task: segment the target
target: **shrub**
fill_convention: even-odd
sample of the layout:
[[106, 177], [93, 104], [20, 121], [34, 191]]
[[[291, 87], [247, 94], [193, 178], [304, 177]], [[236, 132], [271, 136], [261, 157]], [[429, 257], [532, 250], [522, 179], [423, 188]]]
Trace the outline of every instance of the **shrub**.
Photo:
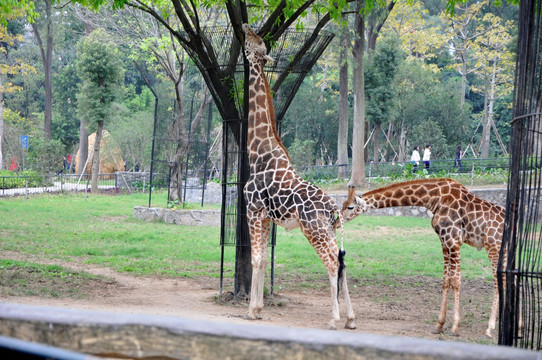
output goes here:
[[44, 186], [46, 182], [45, 178], [34, 171], [28, 171], [20, 172], [16, 173], [8, 170], [0, 170], [0, 189], [24, 188], [26, 186], [31, 187], [35, 187]]

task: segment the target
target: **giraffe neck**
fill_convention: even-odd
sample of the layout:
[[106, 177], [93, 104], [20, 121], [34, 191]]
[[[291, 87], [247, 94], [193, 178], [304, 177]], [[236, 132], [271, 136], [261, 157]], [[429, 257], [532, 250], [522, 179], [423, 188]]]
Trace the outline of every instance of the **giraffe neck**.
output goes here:
[[288, 158], [288, 154], [279, 137], [276, 130], [275, 117], [274, 109], [268, 81], [263, 71], [264, 59], [259, 59], [250, 62], [249, 91], [248, 140], [247, 141], [249, 157], [260, 156], [272, 152], [279, 151], [280, 153], [284, 152]]
[[433, 211], [437, 208], [443, 195], [458, 196], [461, 185], [454, 180], [444, 179], [429, 179], [425, 180], [415, 180], [409, 183], [405, 183], [388, 186], [370, 191], [362, 195], [369, 209], [373, 209], [403, 206], [421, 206]]

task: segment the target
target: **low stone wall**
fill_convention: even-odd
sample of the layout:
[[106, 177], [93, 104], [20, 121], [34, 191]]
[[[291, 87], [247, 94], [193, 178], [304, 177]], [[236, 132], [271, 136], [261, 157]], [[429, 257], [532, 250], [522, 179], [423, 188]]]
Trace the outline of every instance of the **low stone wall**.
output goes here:
[[220, 210], [176, 210], [164, 208], [151, 208], [140, 206], [135, 206], [133, 214], [134, 218], [146, 221], [162, 221], [173, 224], [182, 225], [205, 226], [220, 226]]
[[113, 354], [131, 358], [206, 359], [305, 359], [322, 360], [326, 359], [373, 360], [395, 359], [438, 360], [483, 360], [487, 359], [502, 360], [538, 360], [541, 356], [536, 352], [504, 347], [366, 334], [355, 332], [302, 329], [254, 325], [242, 325], [192, 320], [175, 317], [81, 311], [58, 308], [40, 307], [5, 303], [0, 305], [0, 335], [39, 343], [88, 354], [100, 355]]
[[[163, 221], [169, 223], [181, 225], [210, 226], [220, 226], [220, 210], [175, 210], [163, 208], [152, 208], [136, 206], [133, 214], [134, 218], [147, 221]], [[423, 207], [395, 207], [393, 208], [377, 209], [368, 211], [365, 215], [374, 216], [396, 216], [425, 217], [429, 218], [433, 216], [430, 211]], [[483, 199], [502, 206], [506, 204], [507, 189], [502, 189], [479, 189], [471, 190], [474, 194]], [[337, 195], [331, 195], [337, 202], [340, 207], [347, 197], [346, 193]]]

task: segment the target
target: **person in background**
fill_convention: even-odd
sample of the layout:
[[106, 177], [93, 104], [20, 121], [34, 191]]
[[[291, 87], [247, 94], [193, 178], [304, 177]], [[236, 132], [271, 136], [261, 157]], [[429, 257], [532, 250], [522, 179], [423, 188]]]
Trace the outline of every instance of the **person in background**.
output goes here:
[[423, 160], [425, 167], [425, 169], [429, 170], [430, 166], [431, 147], [431, 145], [429, 144], [427, 144], [424, 150], [423, 156]]
[[458, 165], [460, 170], [461, 173], [462, 171], [462, 163], [461, 161], [463, 156], [462, 149], [461, 145], [458, 145], [456, 150], [454, 164], [453, 168], [455, 169]]
[[71, 167], [73, 160], [73, 158], [71, 154], [68, 154], [67, 159], [66, 157], [67, 165], [67, 169], [70, 170], [72, 166]]
[[419, 146], [414, 146], [413, 151], [411, 157], [411, 163], [413, 166], [412, 172], [415, 173], [419, 164], [420, 160], [421, 160], [419, 152]]

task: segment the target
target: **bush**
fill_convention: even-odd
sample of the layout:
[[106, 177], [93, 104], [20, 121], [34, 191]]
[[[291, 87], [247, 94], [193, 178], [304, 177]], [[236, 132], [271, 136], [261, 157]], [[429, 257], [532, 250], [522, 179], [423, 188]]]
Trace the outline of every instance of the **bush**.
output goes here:
[[63, 157], [65, 153], [64, 147], [59, 140], [48, 140], [42, 135], [38, 135], [30, 138], [30, 142], [28, 154], [28, 161], [31, 168], [42, 174], [55, 174], [63, 169]]
[[8, 170], [0, 170], [0, 189], [22, 188], [26, 187], [28, 181], [28, 187], [35, 187], [44, 186], [46, 181], [43, 177], [34, 171], [28, 171], [20, 172], [16, 173]]

